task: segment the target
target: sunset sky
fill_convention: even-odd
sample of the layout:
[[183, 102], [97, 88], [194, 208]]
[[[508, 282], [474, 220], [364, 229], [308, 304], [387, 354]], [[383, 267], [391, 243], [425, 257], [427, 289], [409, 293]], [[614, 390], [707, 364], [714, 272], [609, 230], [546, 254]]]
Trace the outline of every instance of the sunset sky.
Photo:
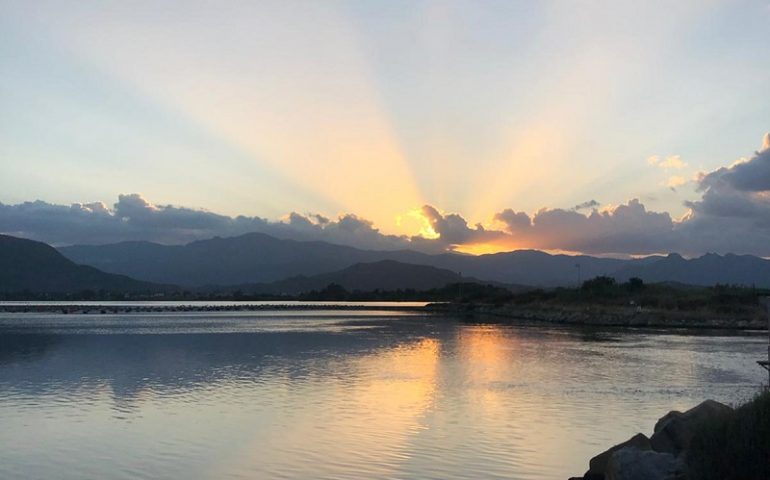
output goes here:
[[412, 248], [433, 252], [452, 250], [477, 253], [526, 248], [619, 255], [638, 255], [676, 251], [693, 255], [710, 251], [770, 255], [770, 75], [768, 64], [769, 0], [649, 2], [381, 1], [183, 1], [89, 2], [0, 0], [0, 231], [60, 244], [97, 243], [141, 239], [174, 244], [210, 236], [262, 231], [289, 238], [320, 239], [367, 248]]

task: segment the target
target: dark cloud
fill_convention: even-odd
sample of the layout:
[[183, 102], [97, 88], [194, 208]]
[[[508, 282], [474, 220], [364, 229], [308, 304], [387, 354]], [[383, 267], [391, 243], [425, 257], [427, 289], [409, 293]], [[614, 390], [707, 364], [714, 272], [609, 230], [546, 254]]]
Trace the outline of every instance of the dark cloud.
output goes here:
[[763, 148], [748, 160], [737, 162], [729, 167], [723, 167], [699, 178], [699, 188], [703, 190], [714, 188], [729, 188], [743, 192], [770, 192], [770, 134], [766, 134], [763, 140]]
[[688, 239], [694, 250], [705, 251], [747, 253], [770, 256], [770, 133], [763, 138], [763, 147], [750, 158], [699, 176], [697, 180], [697, 186], [702, 195], [699, 200], [685, 203], [691, 210], [690, 214], [679, 224], [677, 230], [680, 235]]
[[577, 211], [585, 210], [587, 209], [591, 209], [591, 210], [599, 207], [600, 203], [597, 201], [592, 199], [592, 200], [587, 201], [579, 204], [573, 207], [572, 210]]
[[658, 252], [670, 235], [673, 228], [673, 221], [667, 213], [648, 212], [638, 199], [634, 199], [625, 204], [603, 212], [594, 209], [587, 215], [571, 209], [542, 209], [530, 218], [526, 214], [508, 209], [495, 215], [495, 220], [501, 224], [504, 231], [511, 236], [517, 245], [532, 248], [554, 249], [592, 253], [651, 253]]
[[251, 232], [262, 232], [282, 238], [301, 240], [322, 240], [364, 248], [399, 249], [409, 247], [409, 240], [405, 237], [382, 234], [367, 220], [348, 214], [340, 216], [336, 221], [317, 214], [303, 215], [292, 211], [285, 221], [272, 222], [262, 218], [241, 216], [231, 217], [202, 210], [166, 205], [154, 205], [138, 194], [119, 195], [118, 201], [111, 209], [102, 203], [76, 204], [65, 206], [38, 201], [12, 205], [0, 204], [0, 232], [43, 241], [56, 245], [77, 244], [103, 244], [123, 241], [142, 240], [171, 244], [177, 244], [219, 236], [233, 236]]
[[707, 174], [701, 174], [697, 180], [698, 189], [703, 194], [700, 200], [686, 203], [693, 210], [693, 218], [701, 219], [711, 217], [733, 217], [753, 221], [757, 226], [767, 227], [770, 223], [770, 133], [764, 137], [762, 150], [758, 151], [750, 159], [737, 162], [731, 166], [721, 168]]
[[521, 232], [527, 232], [531, 224], [531, 220], [528, 214], [524, 212], [517, 212], [509, 208], [502, 211], [496, 214], [493, 219], [498, 222], [504, 225], [504, 229], [510, 234], [514, 236]]
[[695, 182], [702, 197], [686, 204], [691, 210], [683, 219], [675, 220], [667, 213], [649, 211], [637, 198], [615, 207], [600, 211], [595, 200], [584, 202], [570, 209], [544, 208], [532, 215], [508, 208], [494, 215], [493, 226], [471, 225], [459, 214], [442, 212], [434, 206], [424, 204], [419, 213], [433, 235], [409, 237], [383, 234], [368, 220], [352, 214], [343, 214], [333, 220], [318, 214], [292, 212], [282, 221], [270, 221], [260, 217], [228, 216], [201, 210], [168, 205], [155, 205], [138, 194], [120, 195], [112, 209], [101, 203], [57, 205], [40, 201], [11, 205], [0, 204], [0, 232], [41, 240], [53, 244], [101, 244], [129, 240], [145, 240], [174, 244], [219, 236], [232, 236], [250, 232], [262, 232], [281, 238], [300, 240], [319, 240], [367, 249], [412, 249], [435, 253], [476, 245], [491, 244], [498, 249], [536, 248], [602, 254], [645, 254], [675, 251], [685, 254], [720, 253], [749, 253], [770, 257], [770, 136], [765, 136], [763, 148], [750, 158], [699, 176]]
[[453, 213], [447, 214], [440, 213], [435, 207], [428, 205], [424, 205], [421, 210], [422, 214], [433, 230], [440, 237], [434, 241], [440, 244], [447, 249], [453, 249], [457, 246], [467, 244], [490, 243], [496, 242], [505, 236], [505, 233], [492, 230], [487, 230], [480, 224], [470, 227], [465, 219], [458, 214]]
[[292, 213], [289, 217], [289, 223], [273, 222], [260, 231], [283, 238], [289, 238], [297, 240], [320, 240], [340, 244], [353, 246], [364, 249], [373, 249], [390, 250], [410, 248], [411, 244], [408, 237], [384, 234], [374, 227], [372, 222], [352, 214], [342, 214], [335, 220], [331, 220], [323, 216], [315, 214], [303, 215]]

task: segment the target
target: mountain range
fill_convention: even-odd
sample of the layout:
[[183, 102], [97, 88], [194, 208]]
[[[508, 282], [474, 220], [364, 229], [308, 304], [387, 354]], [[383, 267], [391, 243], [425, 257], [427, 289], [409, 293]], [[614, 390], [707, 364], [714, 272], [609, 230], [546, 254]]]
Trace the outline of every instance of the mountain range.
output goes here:
[[[387, 260], [407, 264], [428, 266], [484, 281], [543, 287], [576, 285], [582, 280], [606, 274], [622, 281], [635, 276], [651, 283], [667, 281], [706, 286], [722, 283], [770, 287], [770, 261], [750, 255], [725, 255], [707, 254], [697, 258], [686, 259], [677, 254], [630, 259], [603, 258], [587, 256], [553, 255], [533, 249], [475, 256], [452, 253], [432, 255], [409, 250], [387, 251], [362, 250], [352, 247], [317, 241], [308, 242], [279, 239], [262, 233], [251, 233], [235, 237], [202, 240], [183, 245], [168, 246], [149, 242], [127, 242], [97, 246], [80, 245], [60, 248], [61, 253], [76, 263], [90, 265], [106, 272], [125, 275], [145, 281], [194, 287], [213, 285], [271, 284], [289, 279], [298, 285], [304, 282], [315, 285], [324, 279], [323, 274], [343, 271], [359, 264], [373, 264]], [[402, 271], [402, 285], [411, 274]], [[351, 275], [354, 270], [343, 275]]]
[[[384, 260], [376, 262], [356, 264], [338, 271], [310, 276], [301, 275], [270, 283], [250, 284], [239, 286], [240, 290], [248, 293], [294, 295], [315, 291], [320, 291], [331, 284], [339, 285], [348, 291], [358, 291], [365, 292], [406, 290], [423, 291], [442, 288], [450, 284], [461, 283], [497, 283], [495, 282], [486, 282], [470, 277], [463, 277], [456, 272], [426, 265], [409, 264], [391, 260]], [[532, 287], [496, 284], [510, 290], [526, 290]]]
[[9, 293], [25, 291], [51, 293], [69, 293], [87, 290], [106, 290], [114, 292], [142, 292], [160, 290], [162, 286], [136, 280], [123, 275], [103, 272], [91, 266], [78, 265], [65, 257], [54, 248], [44, 243], [0, 234], [0, 293]]

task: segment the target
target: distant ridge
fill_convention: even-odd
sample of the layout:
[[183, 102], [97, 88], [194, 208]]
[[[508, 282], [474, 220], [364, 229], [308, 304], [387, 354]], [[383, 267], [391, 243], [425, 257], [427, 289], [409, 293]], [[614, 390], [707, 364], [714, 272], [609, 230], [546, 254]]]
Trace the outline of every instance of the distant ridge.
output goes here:
[[44, 243], [0, 234], [0, 293], [14, 293], [23, 291], [53, 293], [74, 293], [86, 290], [120, 292], [133, 292], [154, 290], [161, 286], [129, 278], [128, 276], [106, 273], [90, 266], [77, 265], [50, 246]]
[[357, 263], [369, 263], [388, 259], [417, 264], [428, 264], [430, 256], [415, 252], [385, 252], [369, 251], [317, 241], [306, 242], [280, 239], [261, 233], [251, 233], [235, 237], [223, 238], [218, 237], [178, 246], [168, 246], [147, 242], [128, 242], [99, 246], [75, 246], [60, 248], [60, 252], [75, 262], [90, 265], [103, 270], [149, 281], [190, 286], [217, 285], [235, 285], [249, 283], [267, 283], [301, 275], [309, 276], [341, 270]]
[[687, 259], [678, 254], [673, 253], [655, 262], [643, 265], [630, 265], [619, 270], [615, 275], [619, 280], [626, 280], [631, 277], [638, 277], [649, 283], [662, 282], [676, 282], [690, 285], [711, 286], [717, 284], [730, 284], [747, 286], [770, 287], [770, 261], [750, 255], [736, 255], [732, 254], [722, 255], [710, 253], [697, 258]]
[[722, 255], [708, 254], [690, 261], [675, 254], [634, 259], [601, 258], [588, 256], [553, 255], [535, 250], [525, 250], [476, 256], [448, 253], [433, 255], [407, 250], [393, 251], [372, 251], [318, 241], [308, 242], [278, 239], [262, 233], [249, 233], [241, 236], [198, 241], [185, 245], [169, 246], [146, 242], [128, 242], [99, 246], [74, 246], [61, 248], [60, 252], [77, 263], [90, 265], [105, 271], [152, 282], [198, 287], [206, 285], [230, 285], [270, 283], [298, 276], [309, 277], [342, 270], [357, 264], [391, 260], [407, 264], [431, 266], [486, 281], [543, 287], [574, 286], [580, 281], [602, 275], [611, 276], [621, 280], [638, 277], [649, 283], [671, 281], [693, 285], [710, 286], [718, 283], [770, 287], [770, 261], [750, 255]]
[[[405, 290], [409, 289], [419, 291], [441, 288], [450, 284], [462, 282], [484, 283], [474, 278], [463, 277], [456, 272], [425, 265], [417, 265], [404, 263], [392, 260], [384, 260], [376, 262], [356, 264], [339, 271], [311, 276], [298, 276], [279, 281], [266, 284], [254, 284], [241, 286], [246, 293], [279, 294], [294, 295], [314, 291], [319, 291], [332, 284], [341, 286], [348, 291], [372, 292], [376, 290], [385, 291]], [[511, 286], [512, 289], [523, 289], [524, 287]]]

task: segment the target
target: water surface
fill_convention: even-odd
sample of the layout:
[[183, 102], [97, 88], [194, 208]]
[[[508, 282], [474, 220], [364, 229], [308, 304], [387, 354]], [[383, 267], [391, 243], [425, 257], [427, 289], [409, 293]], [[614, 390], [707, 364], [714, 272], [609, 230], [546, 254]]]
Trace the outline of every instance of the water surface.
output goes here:
[[412, 479], [562, 479], [585, 472], [589, 457], [638, 431], [649, 433], [656, 419], [671, 408], [686, 409], [707, 397], [731, 403], [750, 397], [766, 377], [754, 362], [766, 354], [767, 335], [605, 330], [514, 326], [438, 316], [399, 315], [375, 311], [353, 312], [215, 312], [100, 315], [0, 314], [0, 478], [115, 479]]

